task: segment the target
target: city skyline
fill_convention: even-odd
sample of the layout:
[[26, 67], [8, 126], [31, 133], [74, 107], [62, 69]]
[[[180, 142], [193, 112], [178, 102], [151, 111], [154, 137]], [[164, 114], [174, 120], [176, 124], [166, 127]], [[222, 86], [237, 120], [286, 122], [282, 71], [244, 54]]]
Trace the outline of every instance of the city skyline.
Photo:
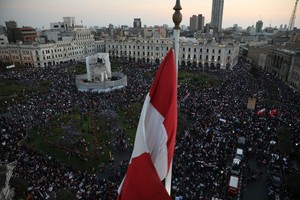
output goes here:
[[[77, 24], [89, 27], [91, 26], [108, 27], [109, 23], [116, 26], [127, 25], [132, 28], [134, 18], [141, 18], [142, 26], [146, 25], [150, 26], [167, 24], [173, 28], [172, 16], [174, 12], [173, 8], [175, 4], [176, 0], [161, 1], [159, 0], [146, 0], [142, 2], [137, 0], [126, 0], [128, 1], [119, 0], [100, 2], [96, 0], [88, 0], [84, 1], [76, 0], [66, 0], [62, 1], [54, 0], [50, 1], [40, 0], [0, 0], [0, 25], [5, 25], [5, 21], [13, 20], [17, 22], [19, 27], [24, 26], [31, 26], [37, 28], [42, 28], [49, 29], [51, 22], [61, 22], [63, 17], [68, 16], [75, 17]], [[249, 1], [231, 0], [225, 0], [224, 4], [223, 19], [222, 28], [232, 27], [234, 23], [245, 28], [254, 25], [260, 18], [264, 23], [263, 27], [267, 27], [271, 24], [272, 27], [283, 25], [288, 25], [295, 4], [295, 0], [266, 0], [262, 1], [256, 0]], [[181, 2], [183, 19], [181, 25], [189, 26], [189, 20], [192, 15], [202, 14], [205, 18], [205, 23], [209, 23], [211, 19], [212, 4], [212, 0], [186, 0]], [[300, 8], [297, 8], [295, 26], [300, 28]]]

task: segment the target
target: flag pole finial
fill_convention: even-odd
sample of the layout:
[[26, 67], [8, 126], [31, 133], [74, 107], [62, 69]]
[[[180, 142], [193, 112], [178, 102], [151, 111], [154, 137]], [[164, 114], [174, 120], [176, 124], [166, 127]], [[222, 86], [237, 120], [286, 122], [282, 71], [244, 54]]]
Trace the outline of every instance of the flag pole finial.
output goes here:
[[173, 9], [174, 11], [175, 9], [174, 15], [173, 13], [173, 18], [172, 18], [175, 25], [174, 29], [178, 29], [179, 31], [180, 27], [181, 26], [179, 26], [182, 20], [182, 15], [180, 11], [181, 9], [182, 11], [182, 8], [180, 4], [180, 0], [176, 0], [176, 4]]

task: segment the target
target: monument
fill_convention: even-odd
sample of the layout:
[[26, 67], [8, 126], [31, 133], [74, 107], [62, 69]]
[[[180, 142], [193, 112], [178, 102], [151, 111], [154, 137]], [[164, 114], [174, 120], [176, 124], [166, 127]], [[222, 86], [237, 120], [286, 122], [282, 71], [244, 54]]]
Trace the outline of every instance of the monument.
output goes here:
[[84, 92], [108, 92], [115, 89], [119, 89], [127, 86], [127, 76], [120, 72], [111, 72], [111, 64], [109, 58], [109, 53], [98, 53], [91, 56], [86, 57], [86, 66], [87, 74], [76, 75], [76, 85], [79, 91]]
[[15, 161], [8, 164], [4, 165], [0, 163], [0, 199], [3, 200], [12, 200], [15, 194], [14, 189], [10, 188], [9, 182], [13, 172], [13, 168], [14, 169], [16, 165], [16, 161]]

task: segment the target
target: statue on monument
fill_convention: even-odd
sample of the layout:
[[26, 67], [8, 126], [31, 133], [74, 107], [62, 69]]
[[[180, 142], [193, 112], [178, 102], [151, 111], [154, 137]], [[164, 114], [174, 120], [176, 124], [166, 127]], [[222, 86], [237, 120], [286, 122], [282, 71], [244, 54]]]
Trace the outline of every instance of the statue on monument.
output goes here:
[[87, 78], [88, 81], [93, 82], [103, 82], [111, 79], [111, 65], [109, 59], [109, 54], [107, 53], [98, 53], [94, 55], [86, 57]]
[[10, 188], [9, 182], [12, 176], [13, 170], [16, 166], [17, 162], [15, 161], [5, 165], [1, 164], [0, 165], [0, 199], [7, 200], [12, 200], [15, 194], [14, 189], [12, 188]]

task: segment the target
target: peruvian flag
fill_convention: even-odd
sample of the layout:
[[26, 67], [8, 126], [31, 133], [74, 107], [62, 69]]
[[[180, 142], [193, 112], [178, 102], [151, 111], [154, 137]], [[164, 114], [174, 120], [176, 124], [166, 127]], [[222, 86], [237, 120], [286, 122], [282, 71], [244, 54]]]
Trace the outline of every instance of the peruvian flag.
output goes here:
[[257, 111], [257, 115], [265, 115], [266, 113], [266, 109], [264, 108], [262, 109]]
[[170, 49], [159, 68], [149, 92], [146, 97], [141, 113], [139, 123], [137, 129], [134, 146], [130, 162], [128, 166], [127, 172], [118, 190], [118, 200], [169, 200], [171, 199], [161, 181], [166, 178], [170, 168], [171, 162], [173, 158], [176, 137], [177, 121], [177, 79], [176, 68], [173, 50]]
[[280, 111], [276, 109], [273, 109], [269, 111], [269, 116], [272, 118], [276, 116], [279, 116], [280, 115]]

